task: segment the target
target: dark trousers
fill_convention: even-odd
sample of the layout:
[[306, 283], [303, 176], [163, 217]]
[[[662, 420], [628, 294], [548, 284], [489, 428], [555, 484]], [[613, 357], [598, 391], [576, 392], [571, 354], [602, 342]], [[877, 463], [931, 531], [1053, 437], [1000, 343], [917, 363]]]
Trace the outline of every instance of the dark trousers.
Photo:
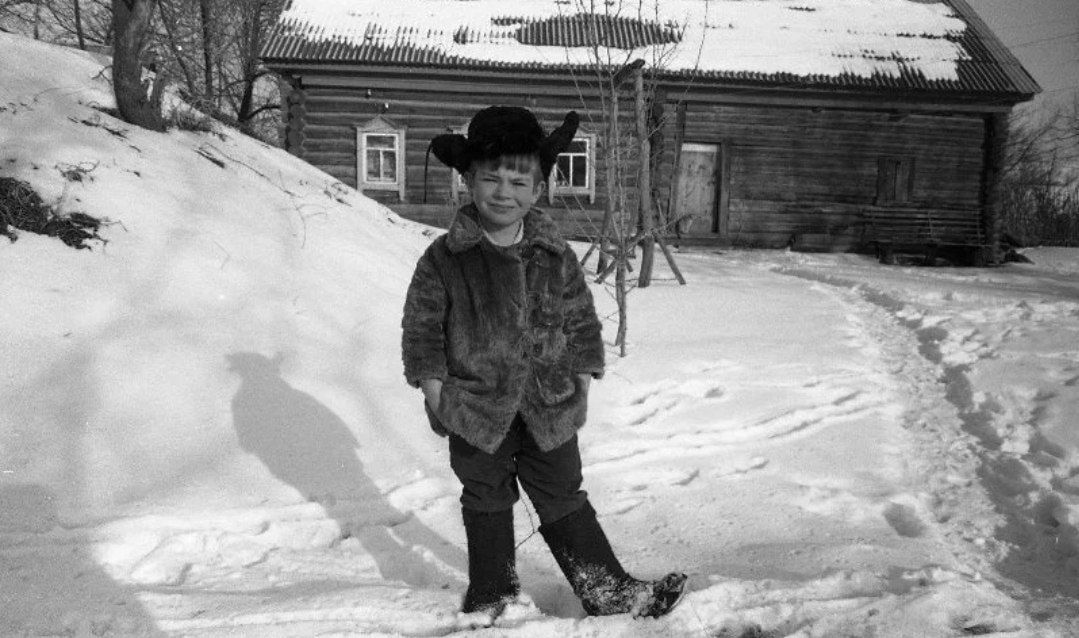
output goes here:
[[587, 493], [581, 489], [582, 480], [581, 461], [576, 435], [557, 449], [545, 452], [540, 450], [527, 432], [524, 422], [518, 415], [514, 421], [505, 440], [492, 455], [469, 444], [459, 436], [451, 434], [449, 443], [451, 467], [463, 486], [461, 502], [464, 509], [482, 512], [498, 512], [512, 508], [519, 498], [518, 482], [523, 486], [537, 513], [542, 525], [552, 523], [576, 511], [587, 502]]

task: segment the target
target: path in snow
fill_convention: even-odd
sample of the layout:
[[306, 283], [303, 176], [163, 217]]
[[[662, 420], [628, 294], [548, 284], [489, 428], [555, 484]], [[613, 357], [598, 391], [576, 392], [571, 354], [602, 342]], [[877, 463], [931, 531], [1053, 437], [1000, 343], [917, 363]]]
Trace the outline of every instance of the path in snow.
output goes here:
[[1079, 517], [1079, 437], [1073, 423], [1079, 407], [1079, 282], [1071, 271], [1052, 272], [1052, 249], [1042, 250], [1050, 265], [1013, 265], [1001, 269], [968, 270], [908, 268], [883, 269], [848, 263], [838, 269], [834, 263], [808, 256], [776, 270], [812, 281], [823, 281], [857, 295], [890, 313], [896, 322], [916, 338], [919, 354], [936, 368], [937, 382], [967, 438], [964, 454], [977, 458], [977, 490], [953, 502], [947, 521], [952, 533], [976, 546], [981, 559], [1004, 578], [1020, 584], [1034, 616], [1071, 615], [1071, 626], [1079, 631]]
[[[921, 389], [911, 382], [910, 368], [932, 380], [929, 363], [902, 356], [910, 338], [882, 309], [829, 286], [765, 272], [721, 256], [682, 254], [695, 276], [687, 288], [664, 285], [634, 292], [631, 298], [630, 357], [613, 362], [584, 438], [586, 467], [601, 513], [609, 513], [633, 540], [630, 552], [655, 573], [670, 565], [697, 564], [697, 574], [755, 578], [812, 578], [831, 570], [916, 568], [931, 563], [960, 566], [940, 540], [933, 510], [934, 493], [929, 466], [920, 458], [921, 437], [905, 428], [906, 408]], [[723, 299], [719, 304], [687, 304], [685, 295], [711, 294]], [[933, 432], [933, 444], [952, 433]]]

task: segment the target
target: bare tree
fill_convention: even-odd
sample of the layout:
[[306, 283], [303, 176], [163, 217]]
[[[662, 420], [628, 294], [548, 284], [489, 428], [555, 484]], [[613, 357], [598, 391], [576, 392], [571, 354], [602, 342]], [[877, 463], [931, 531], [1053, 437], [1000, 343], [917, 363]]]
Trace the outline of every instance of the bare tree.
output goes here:
[[144, 59], [151, 37], [151, 26], [156, 7], [156, 0], [113, 0], [113, 20], [114, 44], [112, 73], [114, 93], [121, 118], [130, 123], [155, 131], [164, 131], [165, 125], [161, 110], [162, 95], [166, 76], [163, 69], [158, 69], [154, 80], [144, 80]]
[[214, 95], [213, 73], [215, 52], [214, 47], [215, 41], [213, 29], [213, 13], [209, 0], [199, 0], [199, 23], [201, 28], [202, 38], [201, 46], [203, 57], [203, 70], [205, 95], [209, 97]]
[[111, 42], [111, 0], [0, 0], [0, 30], [16, 32], [47, 41], [77, 46], [85, 50], [91, 45], [105, 45]]
[[[239, 4], [238, 37], [235, 38], [239, 71], [239, 76], [231, 83], [238, 98], [233, 105], [238, 123], [242, 130], [251, 133], [254, 121], [262, 113], [279, 109], [280, 101], [275, 94], [258, 94], [260, 81], [270, 76], [270, 71], [260, 63], [260, 52], [269, 32], [283, 9], [283, 0], [249, 0]], [[276, 87], [276, 82], [269, 85]]]
[[1079, 245], [1079, 136], [1079, 93], [1070, 111], [1062, 108], [1036, 119], [1031, 112], [1021, 111], [1013, 112], [1010, 136], [1001, 177], [1002, 209], [1005, 231], [1011, 240], [1021, 245]]
[[198, 50], [202, 47], [197, 38], [197, 29], [189, 23], [189, 11], [183, 0], [159, 0], [160, 21], [161, 27], [158, 37], [158, 50], [165, 66], [169, 69], [173, 77], [182, 79], [184, 83], [179, 92], [197, 107], [203, 108], [201, 87], [205, 85], [199, 82]]
[[35, 16], [38, 0], [0, 0], [0, 31], [13, 32], [23, 32], [33, 29], [35, 24]]
[[76, 35], [79, 48], [85, 50], [86, 46], [86, 41], [83, 26], [81, 3], [81, 0], [73, 0], [73, 13]]
[[[113, 81], [120, 115], [159, 130], [167, 121], [160, 114], [162, 92], [167, 79], [185, 101], [208, 115], [234, 125], [249, 134], [276, 137], [277, 124], [272, 115], [279, 107], [278, 86], [270, 71], [260, 63], [260, 51], [286, 0], [0, 0], [0, 30], [20, 33], [57, 43], [77, 46], [82, 49], [114, 46]], [[152, 69], [153, 82], [147, 83], [146, 69]]]
[[[653, 205], [652, 164], [656, 149], [650, 148], [653, 135], [663, 125], [655, 117], [657, 74], [679, 43], [674, 33], [665, 33], [651, 44], [652, 60], [633, 58], [634, 52], [613, 47], [614, 32], [631, 20], [644, 21], [659, 17], [646, 14], [646, 7], [658, 13], [658, 6], [641, 0], [576, 0], [576, 15], [571, 20], [584, 19], [585, 47], [589, 53], [589, 75], [576, 77], [579, 87], [586, 84], [598, 98], [597, 161], [604, 166], [605, 208], [600, 228], [584, 260], [598, 251], [597, 282], [603, 283], [614, 274], [613, 292], [618, 310], [618, 324], [615, 341], [621, 355], [625, 356], [629, 316], [628, 299], [633, 288], [651, 284], [653, 252], [657, 239], [680, 283], [685, 283], [661, 236], [663, 229], [657, 222]], [[633, 283], [629, 277], [638, 246], [644, 249], [638, 280]], [[588, 104], [582, 89], [581, 102]]]
[[86, 49], [90, 44], [102, 46], [111, 43], [112, 35], [112, 15], [111, 4], [105, 0], [42, 0], [52, 29], [56, 33], [54, 40], [64, 43], [74, 42], [81, 49]]
[[235, 125], [250, 134], [255, 134], [255, 122], [262, 114], [280, 108], [275, 83], [269, 80], [269, 72], [259, 60], [260, 49], [284, 5], [282, 0], [160, 0], [161, 25], [157, 35], [158, 49], [175, 77], [182, 80], [182, 95], [190, 103], [204, 112]]

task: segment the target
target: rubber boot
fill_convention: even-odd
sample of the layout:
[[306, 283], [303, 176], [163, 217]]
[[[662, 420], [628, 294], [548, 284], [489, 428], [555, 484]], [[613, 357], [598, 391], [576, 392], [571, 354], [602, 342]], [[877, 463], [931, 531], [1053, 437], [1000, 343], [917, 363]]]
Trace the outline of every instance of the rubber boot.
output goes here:
[[616, 557], [590, 503], [586, 502], [582, 507], [562, 519], [540, 526], [539, 530], [549, 547], [557, 563], [581, 602], [586, 613], [593, 616], [629, 613], [651, 592], [650, 584], [636, 579], [627, 574]]
[[463, 613], [487, 611], [496, 616], [500, 614], [508, 602], [517, 596], [520, 590], [515, 564], [515, 551], [512, 509], [496, 512], [481, 512], [462, 508], [462, 512], [467, 539], [469, 567], [469, 584], [462, 606]]

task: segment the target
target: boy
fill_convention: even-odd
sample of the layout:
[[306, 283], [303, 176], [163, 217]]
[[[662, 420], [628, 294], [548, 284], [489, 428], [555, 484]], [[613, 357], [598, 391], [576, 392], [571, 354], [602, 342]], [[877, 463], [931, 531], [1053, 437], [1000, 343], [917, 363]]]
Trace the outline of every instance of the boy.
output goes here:
[[430, 147], [438, 159], [464, 176], [473, 201], [459, 210], [447, 233], [435, 240], [419, 260], [408, 291], [403, 320], [403, 360], [407, 382], [423, 390], [426, 411], [433, 430], [449, 439], [451, 467], [463, 485], [461, 500], [469, 557], [469, 586], [462, 605], [465, 613], [481, 611], [496, 617], [521, 594], [516, 572], [512, 507], [519, 497], [518, 482], [527, 492], [539, 516], [541, 534], [589, 616], [631, 612], [638, 616], [658, 616], [668, 612], [683, 594], [685, 575], [675, 573], [652, 583], [628, 576], [615, 557], [583, 489], [576, 431], [584, 424], [589, 383], [603, 374], [605, 349], [590, 293], [575, 255], [547, 216], [535, 208], [557, 156], [569, 145], [578, 126], [578, 114], [570, 112], [561, 126], [547, 136], [532, 113], [520, 107], [491, 106], [475, 114], [466, 133], [435, 136]]

